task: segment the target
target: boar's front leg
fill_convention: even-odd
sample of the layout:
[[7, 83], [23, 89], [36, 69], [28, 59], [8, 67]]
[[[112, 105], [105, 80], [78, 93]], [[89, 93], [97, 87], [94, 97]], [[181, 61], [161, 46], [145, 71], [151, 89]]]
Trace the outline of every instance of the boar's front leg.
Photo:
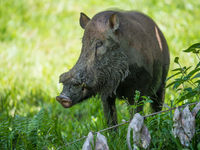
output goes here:
[[116, 97], [103, 96], [101, 97], [103, 106], [104, 116], [107, 122], [108, 126], [116, 125], [117, 123], [117, 114], [115, 102]]

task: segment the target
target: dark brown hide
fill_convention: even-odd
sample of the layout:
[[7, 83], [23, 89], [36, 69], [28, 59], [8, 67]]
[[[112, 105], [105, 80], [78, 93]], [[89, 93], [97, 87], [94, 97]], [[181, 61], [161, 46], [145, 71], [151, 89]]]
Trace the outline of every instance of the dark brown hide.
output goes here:
[[169, 67], [169, 53], [167, 43], [162, 33], [154, 21], [142, 13], [131, 11], [126, 12], [112, 11], [105, 11], [97, 14], [91, 19], [81, 12], [80, 23], [81, 27], [85, 30], [82, 42], [82, 50], [79, 59], [74, 67], [68, 72], [61, 75], [60, 80], [63, 84], [63, 90], [57, 100], [65, 107], [70, 107], [98, 93], [101, 95], [105, 116], [109, 125], [117, 124], [117, 116], [115, 102], [116, 97], [123, 98], [127, 98], [130, 104], [134, 104], [134, 96], [135, 90], [139, 90], [142, 95], [150, 96], [153, 100], [152, 107], [155, 111], [161, 110], [164, 99], [165, 91], [165, 82]]

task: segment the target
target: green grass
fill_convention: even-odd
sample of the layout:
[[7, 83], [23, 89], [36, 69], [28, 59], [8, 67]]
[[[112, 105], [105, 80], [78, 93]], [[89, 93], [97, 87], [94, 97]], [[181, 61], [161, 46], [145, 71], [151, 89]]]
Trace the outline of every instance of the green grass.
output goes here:
[[[60, 74], [70, 69], [75, 63], [80, 53], [83, 31], [79, 25], [79, 15], [81, 11], [91, 17], [98, 12], [112, 8], [117, 8], [127, 10], [137, 10], [146, 13], [154, 19], [165, 35], [170, 48], [171, 60], [170, 70], [176, 67], [173, 63], [174, 56], [179, 56], [182, 64], [189, 65], [198, 61], [191, 55], [182, 53], [181, 50], [199, 41], [200, 32], [199, 28], [200, 22], [199, 16], [200, 12], [200, 2], [192, 0], [183, 0], [177, 1], [167, 0], [163, 1], [149, 0], [115, 0], [113, 1], [73, 0], [0, 0], [0, 149], [81, 149], [83, 141], [66, 148], [65, 144], [88, 134], [89, 131], [96, 131], [106, 127], [104, 120], [101, 103], [99, 97], [94, 97], [69, 109], [64, 109], [55, 100], [55, 96], [62, 90], [62, 85], [58, 84], [58, 79]], [[147, 120], [147, 126], [151, 129], [152, 139], [151, 149], [173, 149], [177, 147], [182, 148], [179, 142], [171, 136], [172, 117], [169, 112], [155, 119], [151, 119]], [[107, 136], [110, 149], [127, 149], [126, 140], [127, 125], [119, 127], [119, 133], [107, 132], [103, 133]], [[124, 119], [128, 120], [129, 116], [126, 104], [120, 100], [117, 103], [119, 123]], [[166, 100], [168, 104], [176, 98], [175, 90], [167, 89]], [[195, 149], [199, 137], [195, 137], [194, 141], [191, 145], [191, 149]], [[200, 131], [198, 130], [198, 136]]]

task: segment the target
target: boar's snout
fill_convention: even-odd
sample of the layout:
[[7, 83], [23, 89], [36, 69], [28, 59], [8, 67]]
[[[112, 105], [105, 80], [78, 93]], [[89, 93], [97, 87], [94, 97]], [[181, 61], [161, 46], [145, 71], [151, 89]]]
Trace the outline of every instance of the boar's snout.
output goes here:
[[69, 97], [62, 95], [58, 96], [57, 95], [56, 99], [64, 108], [68, 108], [72, 106], [72, 101]]

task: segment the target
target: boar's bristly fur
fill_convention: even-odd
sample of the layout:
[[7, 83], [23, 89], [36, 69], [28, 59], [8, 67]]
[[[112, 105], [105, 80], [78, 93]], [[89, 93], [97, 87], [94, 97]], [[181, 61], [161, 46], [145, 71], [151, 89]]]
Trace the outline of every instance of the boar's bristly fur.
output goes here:
[[[135, 90], [139, 90], [142, 95], [150, 96], [153, 100], [152, 107], [155, 111], [161, 110], [164, 99], [165, 91], [165, 82], [169, 67], [169, 53], [167, 43], [162, 33], [154, 21], [142, 13], [131, 11], [126, 12], [127, 11], [105, 11], [97, 14], [91, 19], [83, 13], [81, 13], [80, 20], [80, 25], [84, 30], [84, 34], [82, 40], [82, 48], [80, 56], [77, 62], [73, 68], [60, 76], [60, 82], [63, 83], [63, 89], [60, 95], [56, 98], [66, 109], [98, 93], [101, 95], [101, 96], [105, 117], [109, 126], [117, 123], [117, 115], [115, 103], [116, 97], [122, 98], [126, 98], [130, 104], [134, 104], [134, 96]], [[141, 105], [138, 109], [138, 111], [142, 109]]]

